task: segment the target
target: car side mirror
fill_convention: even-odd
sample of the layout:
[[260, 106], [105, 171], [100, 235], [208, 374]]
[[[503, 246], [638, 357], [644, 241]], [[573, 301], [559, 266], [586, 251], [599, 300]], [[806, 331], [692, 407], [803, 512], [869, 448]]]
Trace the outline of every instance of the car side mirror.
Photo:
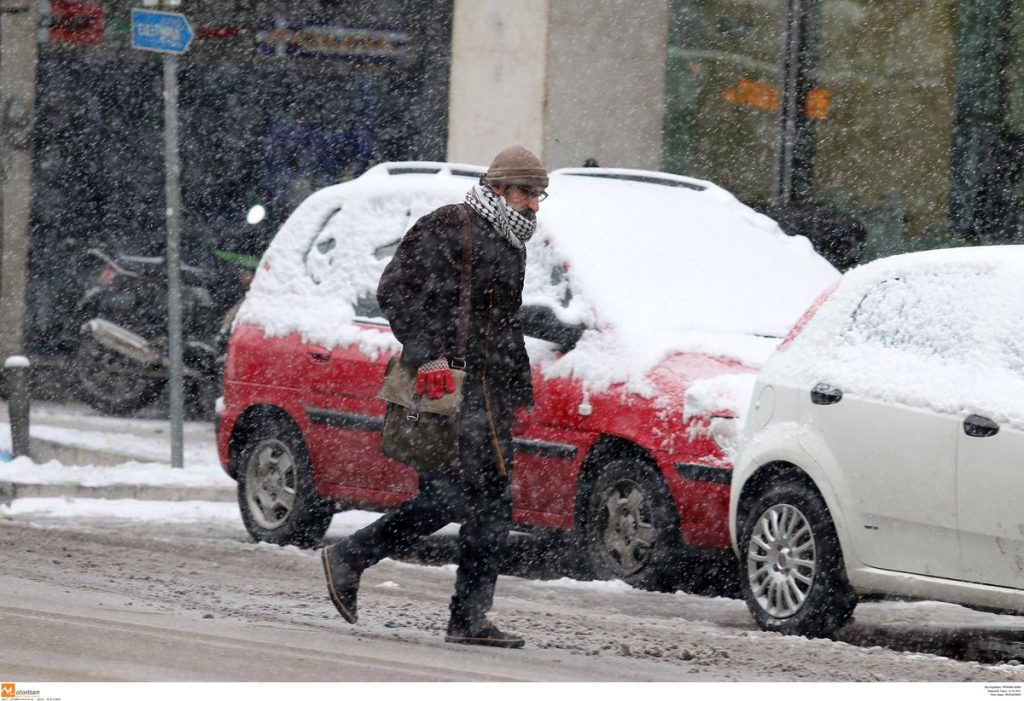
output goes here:
[[554, 343], [562, 353], [567, 352], [573, 349], [585, 330], [583, 325], [568, 324], [560, 320], [550, 307], [538, 305], [527, 305], [520, 308], [519, 316], [525, 334], [537, 338]]

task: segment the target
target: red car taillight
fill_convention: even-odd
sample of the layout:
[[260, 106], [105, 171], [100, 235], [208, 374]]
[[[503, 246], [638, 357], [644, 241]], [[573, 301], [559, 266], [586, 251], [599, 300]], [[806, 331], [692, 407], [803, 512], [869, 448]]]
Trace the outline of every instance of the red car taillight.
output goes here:
[[783, 350], [795, 340], [825, 302], [835, 291], [842, 280], [838, 280], [818, 296], [811, 306], [806, 310], [787, 335], [778, 346], [776, 350]]
[[97, 279], [97, 284], [102, 287], [108, 286], [118, 274], [118, 272], [115, 267], [108, 264], [100, 273]]

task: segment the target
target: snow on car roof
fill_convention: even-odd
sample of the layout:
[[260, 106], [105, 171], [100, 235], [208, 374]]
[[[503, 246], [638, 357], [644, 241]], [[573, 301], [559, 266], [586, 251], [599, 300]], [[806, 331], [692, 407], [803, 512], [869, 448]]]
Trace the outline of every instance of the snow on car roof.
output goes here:
[[851, 270], [792, 345], [768, 360], [760, 377], [761, 383], [802, 383], [809, 387], [822, 381], [840, 388], [843, 392], [881, 402], [921, 408], [954, 415], [977, 412], [1024, 429], [1024, 329], [1019, 322], [1024, 315], [1024, 245], [944, 249], [904, 254], [875, 261]]
[[[656, 184], [640, 180], [599, 177], [602, 169], [554, 172], [540, 216], [542, 233], [548, 234], [557, 250], [571, 263], [574, 281], [610, 323], [640, 331], [657, 327], [673, 332], [686, 330], [783, 336], [822, 289], [839, 277], [834, 268], [816, 253], [807, 238], [786, 235], [773, 220], [750, 209], [724, 190], [708, 182], [678, 178], [678, 184], [701, 184], [703, 189]], [[634, 172], [637, 176], [666, 178], [665, 174]], [[608, 169], [607, 174], [624, 173]]]
[[[523, 302], [548, 304], [566, 321], [579, 321], [614, 333], [587, 333], [574, 351], [556, 361], [553, 356], [541, 363], [548, 374], [578, 376], [598, 390], [621, 381], [646, 394], [646, 375], [661, 359], [674, 352], [705, 352], [759, 365], [776, 343], [753, 335], [783, 336], [820, 291], [839, 276], [835, 269], [816, 253], [805, 238], [785, 235], [774, 221], [746, 207], [726, 191], [706, 181], [650, 171], [587, 168], [554, 171], [539, 217], [538, 233], [528, 247], [529, 270]], [[274, 337], [298, 332], [306, 341], [328, 346], [358, 343], [368, 354], [396, 346], [390, 335], [366, 331], [352, 325], [354, 307], [365, 301], [369, 310], [376, 285], [393, 245], [417, 218], [443, 204], [459, 202], [484, 169], [479, 166], [423, 162], [378, 164], [358, 179], [314, 193], [293, 213], [269, 247], [236, 322], [257, 324]], [[533, 354], [544, 352], [537, 344], [530, 344]]]
[[621, 381], [646, 394], [644, 379], [653, 366], [672, 352], [703, 352], [737, 359], [758, 367], [777, 342], [756, 336], [783, 336], [822, 289], [838, 278], [838, 272], [814, 251], [807, 238], [787, 236], [773, 220], [750, 209], [726, 191], [709, 182], [660, 173], [611, 169], [573, 169], [554, 172], [540, 214], [540, 234], [569, 264], [574, 288], [591, 304], [597, 326], [614, 328], [617, 332], [592, 349], [583, 343], [549, 371], [587, 376], [600, 388]]

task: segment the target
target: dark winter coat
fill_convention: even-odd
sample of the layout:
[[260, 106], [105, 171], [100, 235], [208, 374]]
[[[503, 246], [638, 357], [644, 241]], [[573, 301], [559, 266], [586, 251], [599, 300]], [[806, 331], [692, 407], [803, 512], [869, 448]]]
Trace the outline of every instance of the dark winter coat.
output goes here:
[[477, 385], [486, 369], [488, 395], [503, 418], [513, 407], [532, 406], [533, 398], [529, 363], [518, 313], [521, 305], [526, 263], [525, 249], [516, 249], [484, 219], [465, 205], [443, 206], [423, 217], [407, 232], [381, 277], [377, 291], [378, 302], [396, 337], [403, 345], [403, 356], [415, 365], [443, 357], [451, 359], [455, 350], [462, 257], [463, 219], [458, 209], [468, 212], [474, 231], [473, 262], [470, 304], [471, 309], [466, 358], [469, 385]]

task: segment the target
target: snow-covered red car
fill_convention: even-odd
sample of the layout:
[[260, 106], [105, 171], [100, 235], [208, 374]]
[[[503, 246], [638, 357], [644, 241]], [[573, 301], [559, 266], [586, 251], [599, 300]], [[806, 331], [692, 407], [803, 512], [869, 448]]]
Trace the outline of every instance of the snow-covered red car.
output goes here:
[[[539, 217], [538, 234], [529, 242], [524, 311], [537, 405], [515, 439], [514, 520], [516, 527], [578, 530], [596, 575], [650, 587], [670, 586], [680, 576], [684, 555], [729, 548], [727, 517], [730, 463], [723, 445], [734, 434], [735, 414], [746, 409], [755, 370], [820, 291], [839, 275], [803, 238], [789, 235], [712, 183], [655, 172], [588, 168], [554, 171]], [[401, 350], [374, 301], [378, 278], [400, 240], [417, 218], [441, 205], [460, 201], [484, 170], [475, 166], [411, 162], [378, 165], [356, 180], [316, 192], [293, 213], [269, 247], [236, 320], [225, 365], [224, 396], [218, 420], [218, 449], [224, 469], [238, 481], [239, 502], [247, 530], [259, 541], [311, 545], [320, 541], [336, 508], [387, 509], [413, 495], [418, 481], [413, 469], [385, 458], [379, 451], [385, 406], [377, 397], [388, 358]], [[583, 327], [582, 337], [563, 331]]]
[[847, 622], [863, 594], [934, 599], [989, 610], [1024, 613], [1024, 534], [1020, 504], [1024, 489], [1024, 331], [1024, 246], [993, 246], [912, 253], [876, 261], [847, 272], [836, 289], [826, 292], [761, 371], [752, 399], [742, 449], [734, 470], [730, 518], [735, 545], [741, 561], [741, 589], [755, 621], [765, 630], [808, 636], [827, 636]]

